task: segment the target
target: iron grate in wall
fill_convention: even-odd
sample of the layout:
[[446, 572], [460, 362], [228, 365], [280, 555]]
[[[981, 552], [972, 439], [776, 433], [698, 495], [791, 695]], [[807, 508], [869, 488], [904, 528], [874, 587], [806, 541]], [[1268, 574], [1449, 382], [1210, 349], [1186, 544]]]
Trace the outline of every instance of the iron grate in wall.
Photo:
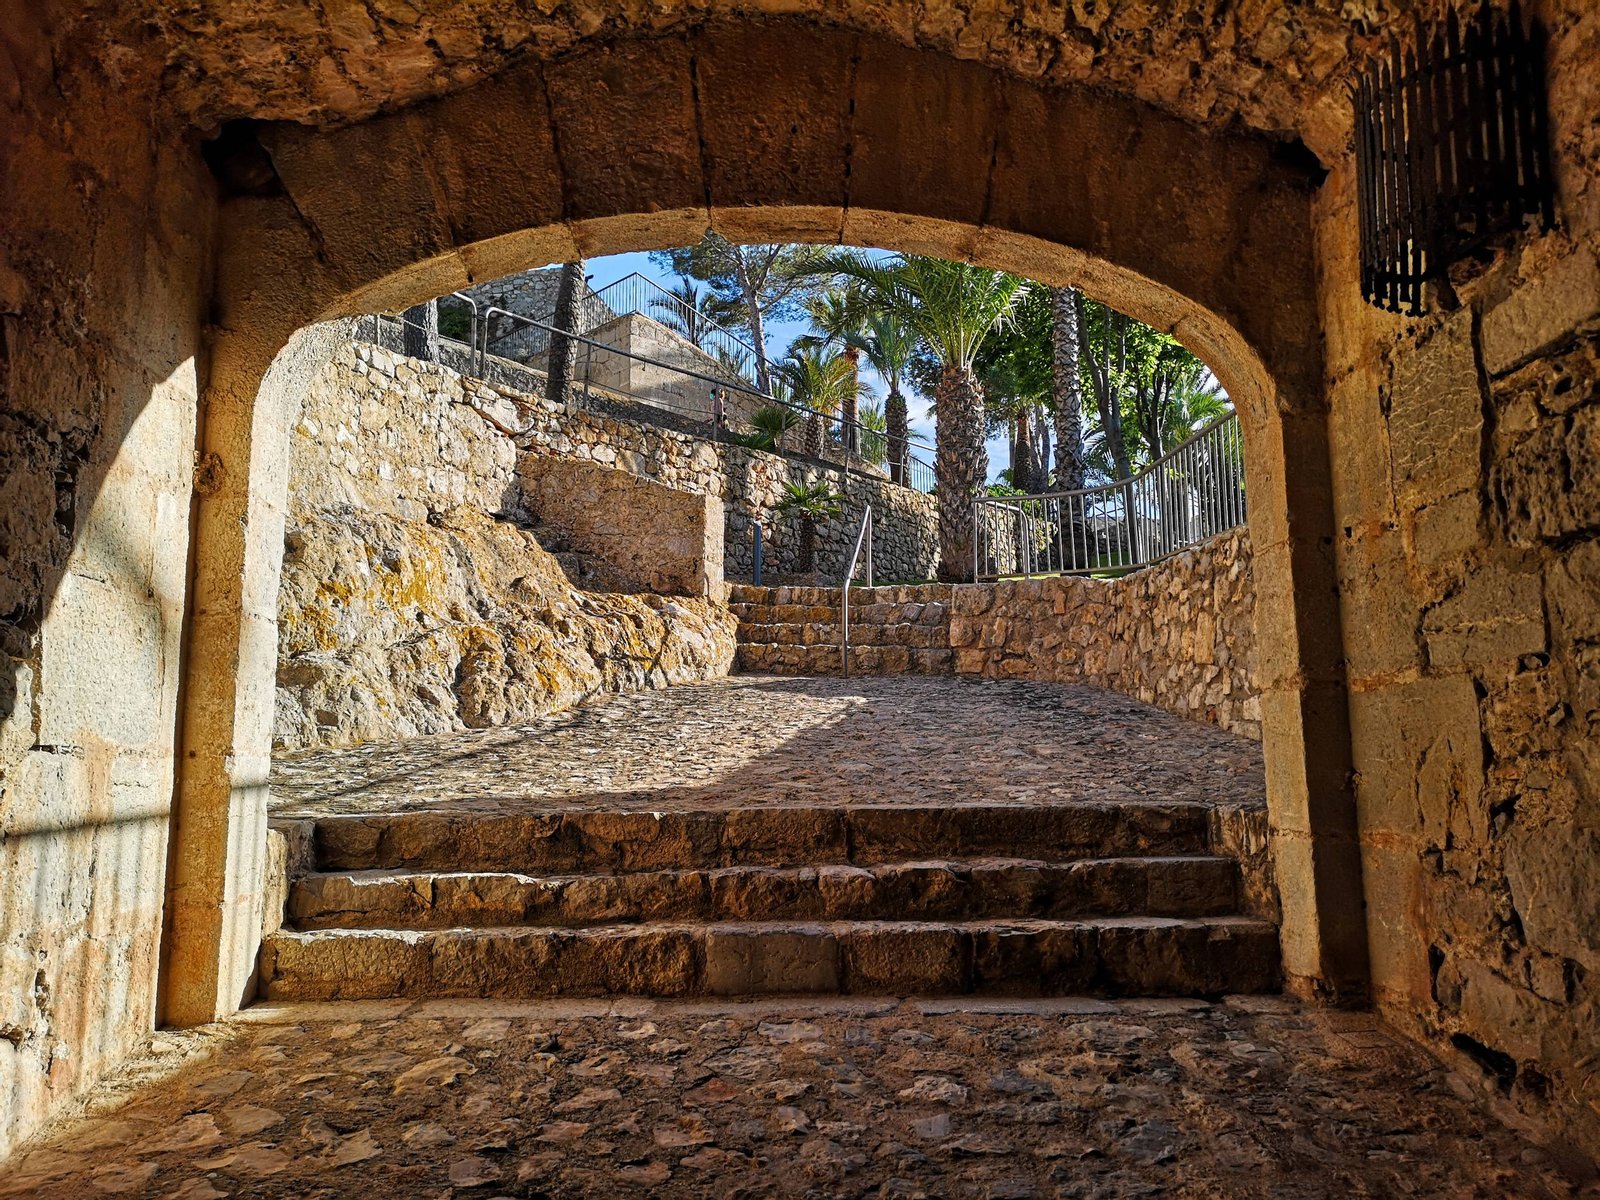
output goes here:
[[1448, 289], [1448, 265], [1502, 234], [1525, 227], [1531, 215], [1547, 230], [1554, 222], [1544, 77], [1544, 35], [1537, 22], [1525, 23], [1516, 0], [1508, 10], [1497, 10], [1486, 2], [1463, 21], [1453, 10], [1431, 31], [1418, 20], [1413, 45], [1403, 48], [1396, 37], [1354, 85], [1362, 293], [1371, 304], [1395, 312], [1422, 314], [1424, 285], [1431, 280]]

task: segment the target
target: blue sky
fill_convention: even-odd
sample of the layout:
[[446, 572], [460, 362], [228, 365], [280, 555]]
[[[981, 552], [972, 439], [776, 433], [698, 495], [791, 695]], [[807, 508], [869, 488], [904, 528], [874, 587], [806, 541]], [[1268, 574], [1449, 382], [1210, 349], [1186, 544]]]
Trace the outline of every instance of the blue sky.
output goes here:
[[[587, 270], [596, 289], [636, 272], [666, 287], [675, 286], [679, 279], [668, 270], [655, 266], [645, 251], [590, 259]], [[929, 400], [908, 390], [907, 397], [912, 436], [930, 448], [934, 443], [934, 423]], [[804, 321], [775, 321], [766, 326], [768, 357], [775, 360], [782, 357], [795, 337], [809, 330]], [[993, 438], [988, 443], [991, 480], [1010, 463], [1006, 438]], [[886, 389], [877, 374], [864, 367], [863, 374], [881, 405]], [[918, 449], [915, 453], [931, 462], [931, 449]], [[746, 338], [749, 332], [740, 330]]]

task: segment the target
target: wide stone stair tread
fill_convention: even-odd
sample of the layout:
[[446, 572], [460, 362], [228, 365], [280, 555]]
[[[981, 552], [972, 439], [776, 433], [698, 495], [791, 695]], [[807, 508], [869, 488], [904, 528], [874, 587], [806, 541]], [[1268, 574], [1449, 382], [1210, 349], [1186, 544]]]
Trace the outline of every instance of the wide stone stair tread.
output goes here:
[[1222, 915], [1237, 909], [1237, 862], [1215, 855], [1147, 856], [1056, 861], [999, 857], [893, 862], [867, 866], [748, 866], [594, 874], [539, 875], [516, 872], [374, 870], [307, 874], [294, 882], [288, 913], [296, 928], [448, 928], [530, 924], [569, 927], [626, 921], [835, 920], [949, 920], [965, 918], [1128, 916], [1196, 917]]
[[991, 802], [871, 805], [769, 804], [749, 807], [654, 811], [570, 809], [547, 813], [422, 811], [375, 816], [324, 816], [311, 823], [314, 861], [321, 870], [393, 868], [571, 873], [748, 866], [808, 866], [1010, 855], [1022, 846], [1039, 859], [1111, 858], [1137, 854], [1179, 855], [1208, 853], [1211, 810], [1204, 802], [1181, 800], [1106, 800], [1051, 804]]
[[[776, 674], [801, 674], [811, 676], [839, 675], [842, 670], [842, 652], [837, 642], [830, 645], [800, 645], [741, 642], [737, 645], [736, 664], [743, 671]], [[949, 674], [954, 655], [953, 650], [902, 646], [863, 645], [853, 639], [851, 650], [851, 670], [856, 673], [917, 674]]]
[[262, 980], [267, 999], [288, 1000], [625, 994], [671, 996], [820, 992], [889, 995], [966, 994], [1214, 995], [1277, 990], [1280, 985], [1277, 930], [1270, 922], [1239, 916], [1176, 919], [1142, 916], [1082, 920], [872, 921], [661, 923], [560, 928], [281, 931], [268, 938], [262, 954]]

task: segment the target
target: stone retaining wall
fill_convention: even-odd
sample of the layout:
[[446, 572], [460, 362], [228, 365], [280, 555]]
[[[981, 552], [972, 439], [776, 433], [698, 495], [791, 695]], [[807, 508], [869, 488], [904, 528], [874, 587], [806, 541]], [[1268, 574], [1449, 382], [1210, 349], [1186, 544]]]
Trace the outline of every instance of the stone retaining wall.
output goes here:
[[[1248, 532], [1240, 528], [1140, 572], [1109, 580], [1070, 577], [956, 585], [862, 588], [851, 590], [852, 668], [873, 672], [951, 673], [1088, 685], [1109, 689], [1253, 739], [1261, 738], [1261, 709], [1255, 676], [1254, 593]], [[838, 669], [838, 589], [805, 587], [735, 588], [736, 608], [744, 611], [739, 660], [743, 669], [806, 672]]]
[[[753, 576], [754, 525], [759, 521], [765, 534], [764, 568], [769, 574], [798, 571], [799, 522], [774, 513], [786, 482], [824, 483], [846, 497], [841, 517], [819, 522], [816, 568], [824, 579], [841, 576], [866, 503], [874, 509], [874, 555], [876, 578], [891, 582], [931, 579], [938, 557], [937, 510], [933, 497], [860, 471], [797, 455], [766, 453], [728, 442], [715, 442], [689, 431], [690, 422], [663, 412], [661, 421], [633, 419], [627, 412], [635, 407], [599, 397], [562, 407], [503, 383], [489, 383], [370, 344], [356, 343], [329, 364], [330, 386], [368, 397], [377, 407], [391, 407], [398, 397], [433, 396], [440, 413], [455, 405], [482, 413], [498, 431], [516, 436], [486, 443], [479, 453], [491, 474], [484, 486], [499, 495], [478, 495], [493, 510], [514, 503], [515, 443], [528, 454], [556, 456], [621, 469], [680, 490], [716, 496], [725, 504], [725, 571], [729, 579], [748, 580]], [[400, 466], [392, 441], [380, 443], [385, 452], [363, 465], [349, 463], [343, 446], [329, 444], [337, 462], [335, 488], [350, 487], [337, 473], [351, 469], [361, 491], [390, 495], [407, 479], [432, 494], [466, 494], [476, 470], [463, 459], [464, 448], [448, 433], [435, 451]], [[394, 478], [379, 478], [380, 468], [395, 472]]]
[[1261, 736], [1261, 709], [1255, 681], [1254, 596], [1248, 532], [1239, 528], [1145, 570], [1114, 580], [1068, 577], [959, 587], [953, 599], [949, 633], [958, 673], [1088, 684], [1108, 688], [1255, 739]]

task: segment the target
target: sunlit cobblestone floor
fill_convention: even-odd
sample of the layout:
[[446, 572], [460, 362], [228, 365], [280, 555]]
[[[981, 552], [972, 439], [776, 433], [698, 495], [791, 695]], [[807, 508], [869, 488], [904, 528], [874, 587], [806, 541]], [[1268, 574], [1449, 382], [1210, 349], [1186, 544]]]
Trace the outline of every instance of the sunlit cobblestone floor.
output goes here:
[[92, 1093], [84, 1116], [60, 1123], [0, 1171], [0, 1196], [183, 1198], [603, 1196], [736, 1197], [1568, 1197], [1600, 1194], [1486, 1114], [1472, 1087], [1366, 1016], [1300, 1009], [1287, 1001], [1256, 997], [1222, 1002], [776, 1002], [757, 1004], [402, 1002], [255, 1008], [237, 1020], [189, 1034], [159, 1034], [150, 1051]]
[[717, 808], [759, 804], [876, 803], [1000, 800], [1031, 802], [1151, 798], [1258, 802], [1263, 788], [1259, 745], [1106, 691], [1035, 683], [906, 677], [850, 679], [737, 676], [730, 679], [614, 697], [520, 726], [278, 757], [273, 778], [275, 815], [394, 812], [419, 807], [470, 810], [608, 808]]

